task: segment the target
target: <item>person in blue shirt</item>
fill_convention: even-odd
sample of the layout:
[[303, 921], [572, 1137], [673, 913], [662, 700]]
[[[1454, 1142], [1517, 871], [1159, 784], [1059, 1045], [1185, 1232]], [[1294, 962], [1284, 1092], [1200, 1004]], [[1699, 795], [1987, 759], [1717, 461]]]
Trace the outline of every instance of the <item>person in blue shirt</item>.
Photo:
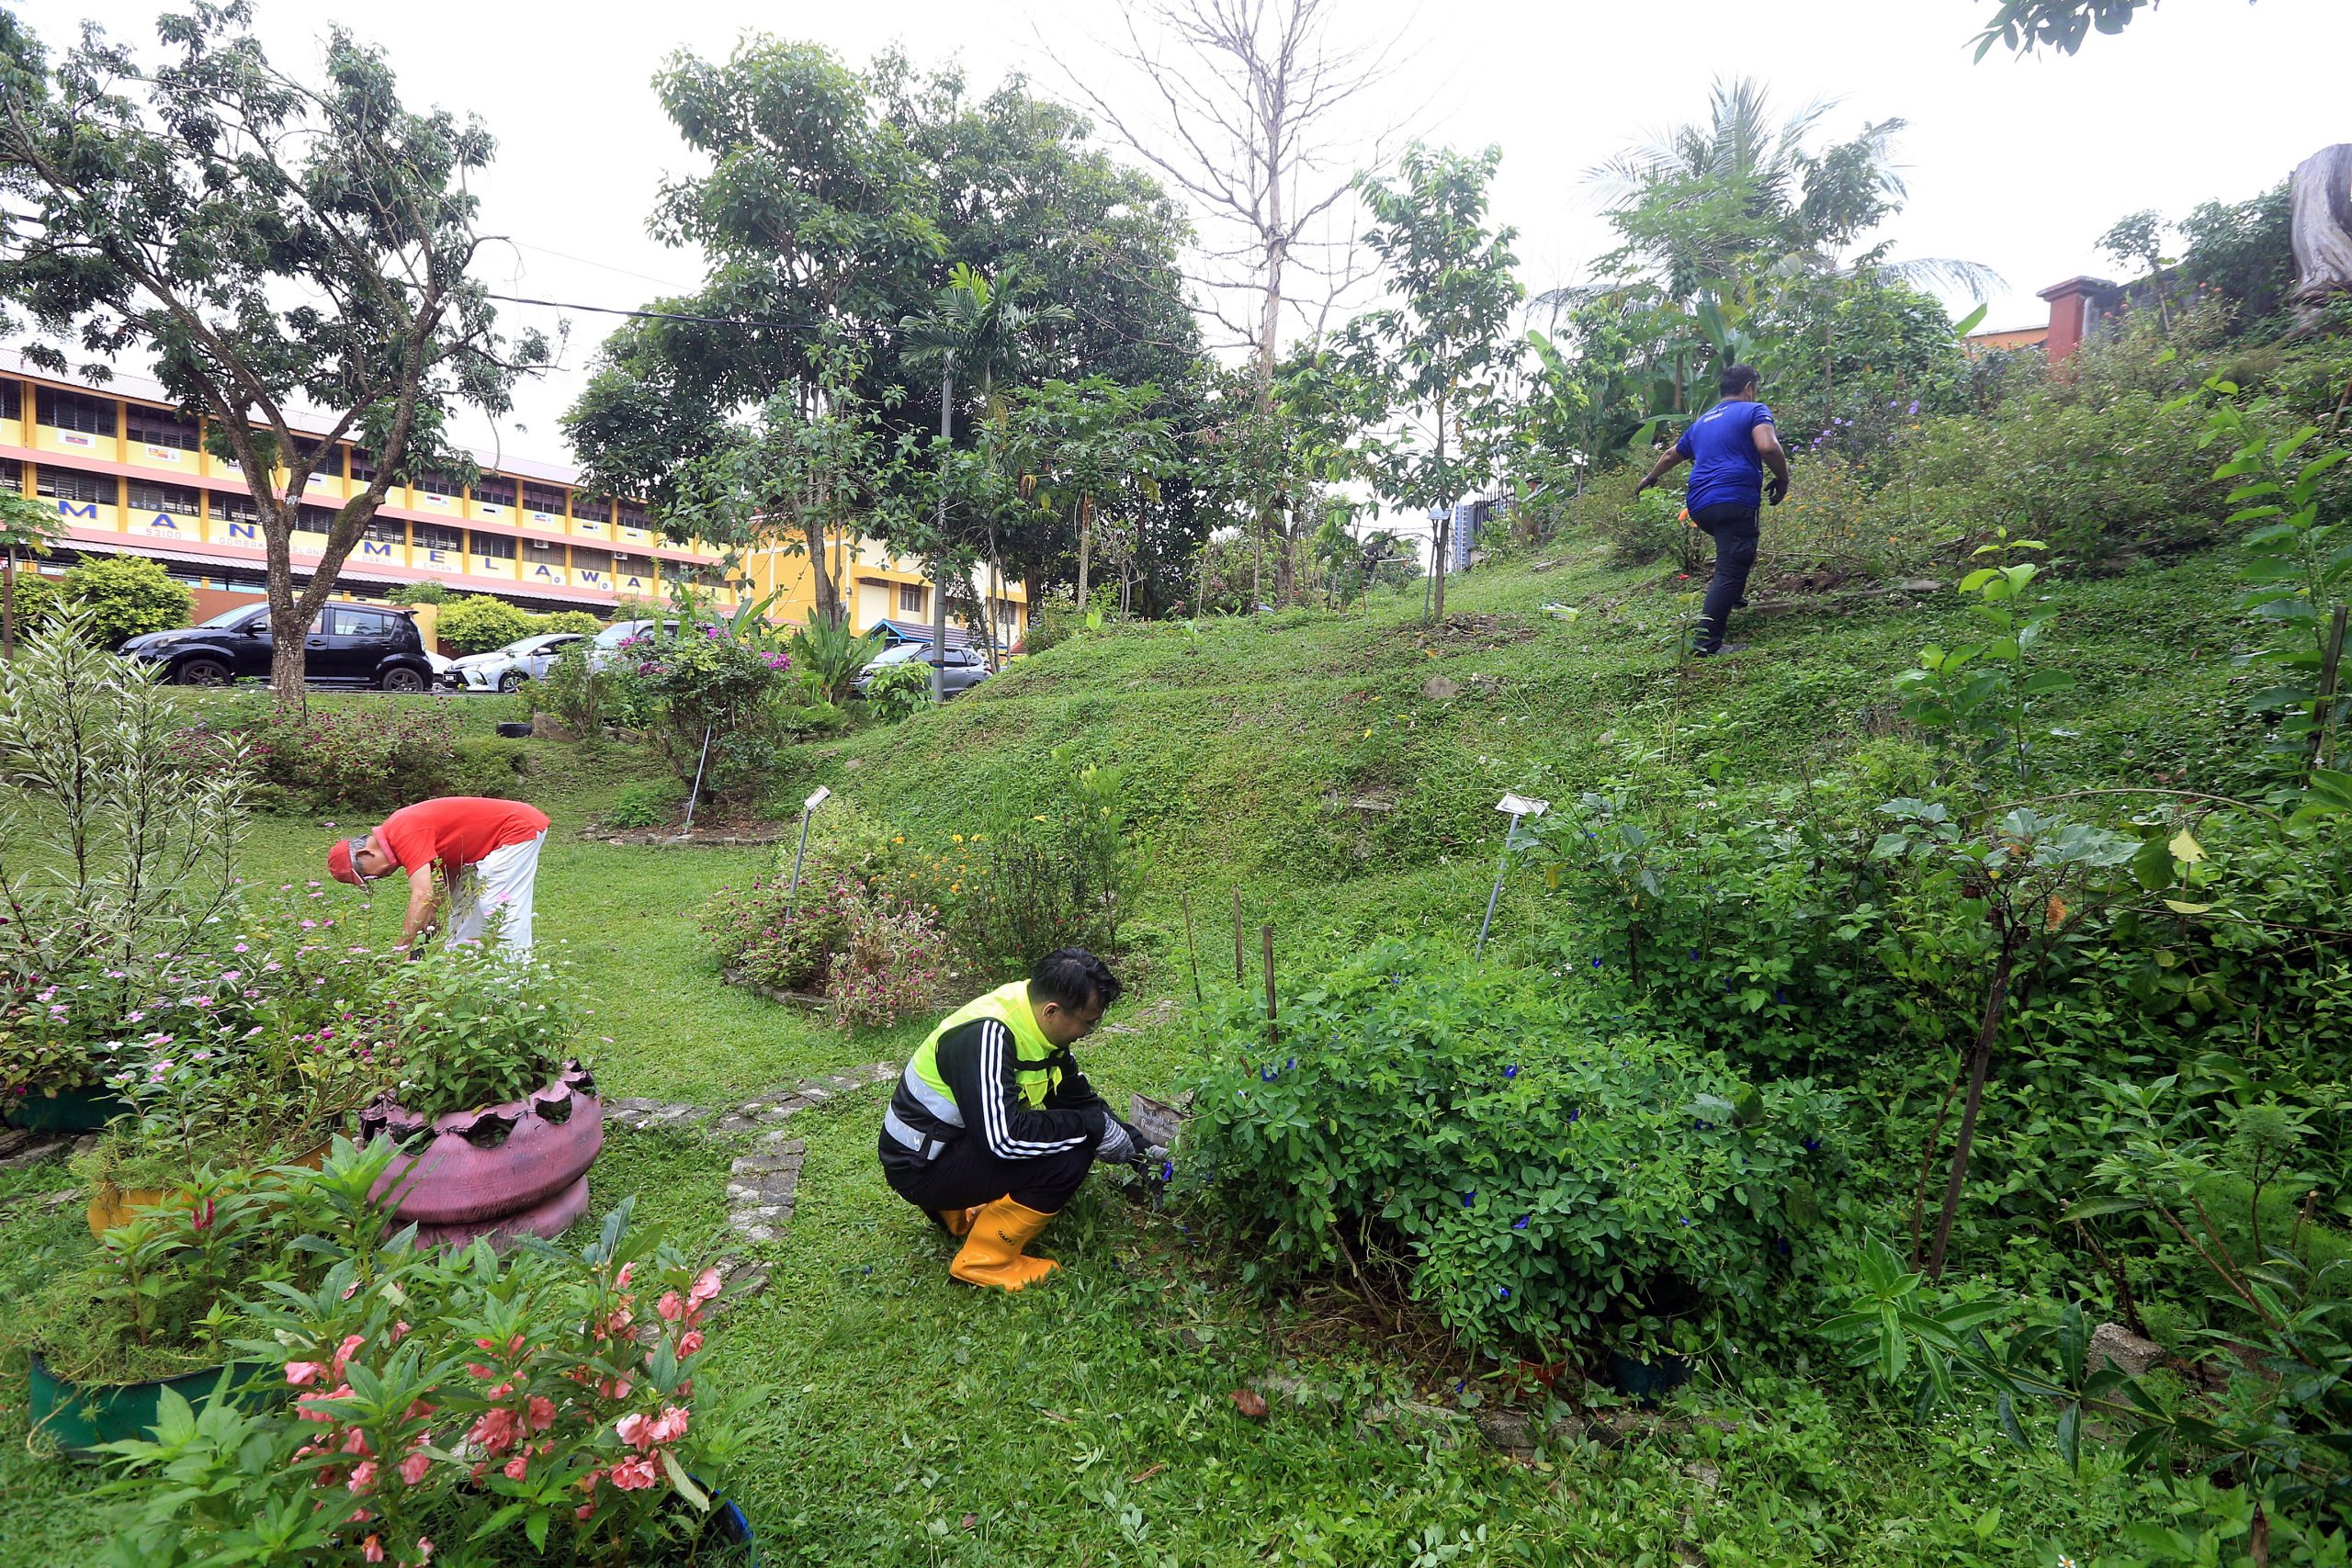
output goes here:
[[[1727, 650], [1723, 638], [1731, 609], [1747, 604], [1743, 593], [1758, 549], [1760, 508], [1765, 500], [1777, 506], [1789, 491], [1790, 474], [1769, 407], [1759, 400], [1760, 376], [1752, 366], [1733, 364], [1718, 378], [1722, 400], [1691, 422], [1672, 449], [1665, 453], [1635, 489], [1638, 496], [1685, 460], [1692, 463], [1685, 506], [1692, 523], [1715, 539], [1715, 569], [1703, 603], [1693, 650], [1698, 657], [1712, 657]], [[1762, 479], [1768, 465], [1773, 476], [1768, 488]]]

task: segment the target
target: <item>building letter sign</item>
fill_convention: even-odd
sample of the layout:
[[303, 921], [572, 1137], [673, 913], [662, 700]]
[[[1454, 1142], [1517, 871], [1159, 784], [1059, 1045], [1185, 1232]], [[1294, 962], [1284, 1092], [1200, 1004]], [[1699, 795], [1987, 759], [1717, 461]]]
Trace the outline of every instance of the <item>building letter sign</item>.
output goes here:
[[98, 516], [97, 503], [94, 502], [78, 504], [68, 500], [61, 499], [56, 503], [59, 515], [70, 517], [79, 517], [96, 521]]
[[396, 558], [397, 547], [390, 542], [387, 541], [363, 538], [358, 544], [358, 551], [363, 558], [389, 560]]
[[226, 524], [224, 538], [227, 542], [260, 543], [257, 524], [245, 522], [231, 521]]

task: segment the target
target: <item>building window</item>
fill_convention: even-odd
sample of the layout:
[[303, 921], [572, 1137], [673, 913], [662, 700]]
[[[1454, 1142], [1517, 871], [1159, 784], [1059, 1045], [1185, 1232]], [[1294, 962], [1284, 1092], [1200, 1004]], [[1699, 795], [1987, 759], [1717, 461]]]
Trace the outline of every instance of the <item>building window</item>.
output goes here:
[[546, 513], [552, 517], [561, 517], [565, 509], [565, 497], [562, 489], [544, 485], [526, 483], [522, 488], [524, 510]]
[[464, 547], [463, 531], [458, 528], [426, 523], [411, 524], [412, 541], [418, 549], [433, 549], [449, 552], [461, 552]]
[[207, 492], [210, 515], [216, 519], [256, 525], [260, 521], [256, 505], [248, 495], [214, 491]]
[[900, 585], [899, 592], [899, 613], [903, 615], [922, 616], [926, 612], [926, 591], [922, 586], [910, 585]]
[[21, 495], [23, 489], [23, 473], [21, 461], [15, 459], [0, 459], [0, 488], [5, 488], [7, 493]]
[[199, 515], [200, 492], [193, 487], [162, 484], [132, 479], [127, 483], [128, 505], [131, 511], [145, 513], [166, 513], [192, 517]]
[[470, 532], [470, 547], [473, 554], [481, 558], [500, 559], [514, 559], [516, 554], [514, 536], [475, 530]]
[[0, 382], [0, 417], [13, 420], [21, 418], [22, 412], [21, 396], [21, 383], [11, 378]]
[[115, 477], [91, 473], [44, 464], [38, 467], [36, 491], [41, 497], [78, 502], [100, 502], [114, 505], [118, 501], [118, 484]]
[[370, 521], [362, 536], [370, 541], [404, 546], [407, 542], [407, 525], [401, 521], [386, 519], [379, 516]]
[[609, 499], [600, 500], [591, 497], [585, 491], [574, 491], [572, 494], [572, 515], [575, 521], [611, 522], [612, 503]]
[[515, 503], [516, 485], [513, 479], [500, 475], [484, 474], [480, 476], [473, 489], [473, 498], [477, 502], [512, 509]]
[[646, 507], [642, 503], [625, 500], [618, 504], [618, 522], [621, 526], [650, 531], [651, 525]]
[[37, 396], [38, 423], [57, 429], [113, 437], [117, 433], [117, 404], [113, 400], [94, 398], [42, 387]]
[[606, 551], [573, 546], [571, 556], [571, 564], [574, 570], [588, 570], [609, 573], [614, 568], [614, 558]]
[[331, 532], [338, 509], [304, 504], [299, 508], [295, 527], [299, 530], [324, 535]]
[[323, 441], [298, 436], [294, 440], [295, 457], [311, 464], [310, 471], [313, 478], [330, 478], [339, 479], [344, 476], [340, 453], [328, 449]]
[[451, 476], [436, 471], [428, 471], [416, 475], [413, 487], [425, 493], [447, 498], [458, 496], [462, 489]]
[[351, 447], [348, 454], [349, 476], [353, 483], [364, 486], [372, 484], [377, 477], [377, 467], [372, 454], [356, 446]]
[[195, 420], [182, 418], [172, 411], [133, 403], [128, 406], [126, 416], [126, 434], [130, 442], [195, 452], [199, 445], [198, 426]]

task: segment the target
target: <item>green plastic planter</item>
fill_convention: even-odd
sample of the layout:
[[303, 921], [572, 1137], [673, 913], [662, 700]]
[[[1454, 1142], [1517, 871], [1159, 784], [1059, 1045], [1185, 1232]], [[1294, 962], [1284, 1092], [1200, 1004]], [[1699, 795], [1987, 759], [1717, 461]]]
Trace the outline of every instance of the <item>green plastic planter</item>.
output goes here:
[[[29, 1360], [29, 1414], [32, 1429], [51, 1438], [69, 1455], [89, 1459], [105, 1443], [146, 1436], [156, 1424], [162, 1390], [172, 1389], [193, 1405], [201, 1406], [220, 1380], [223, 1367], [204, 1369], [173, 1377], [123, 1384], [80, 1384], [57, 1378], [36, 1352]], [[268, 1387], [253, 1384], [252, 1380], [268, 1370], [262, 1362], [230, 1363], [232, 1397], [250, 1405], [273, 1396]]]
[[22, 1129], [66, 1133], [90, 1132], [103, 1129], [113, 1118], [132, 1112], [132, 1106], [111, 1090], [104, 1088], [66, 1089], [51, 1097], [35, 1091], [13, 1100], [6, 1108], [6, 1124]]

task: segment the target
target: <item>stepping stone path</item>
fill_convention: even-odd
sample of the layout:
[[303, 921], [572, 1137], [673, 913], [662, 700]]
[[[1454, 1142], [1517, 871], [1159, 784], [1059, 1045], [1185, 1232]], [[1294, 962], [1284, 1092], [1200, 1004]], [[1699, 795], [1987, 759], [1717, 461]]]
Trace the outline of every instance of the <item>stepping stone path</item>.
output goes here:
[[[870, 1086], [897, 1080], [901, 1069], [898, 1064], [884, 1062], [795, 1083], [723, 1111], [693, 1104], [631, 1098], [605, 1103], [605, 1122], [636, 1131], [695, 1129], [710, 1139], [762, 1134], [755, 1151], [732, 1160], [727, 1190], [729, 1227], [738, 1244], [747, 1246], [775, 1241], [794, 1209], [797, 1179], [806, 1153], [803, 1141], [789, 1138], [786, 1123], [798, 1113]], [[758, 1293], [767, 1283], [769, 1269], [735, 1252], [719, 1263], [728, 1285], [721, 1303], [731, 1303]]]

